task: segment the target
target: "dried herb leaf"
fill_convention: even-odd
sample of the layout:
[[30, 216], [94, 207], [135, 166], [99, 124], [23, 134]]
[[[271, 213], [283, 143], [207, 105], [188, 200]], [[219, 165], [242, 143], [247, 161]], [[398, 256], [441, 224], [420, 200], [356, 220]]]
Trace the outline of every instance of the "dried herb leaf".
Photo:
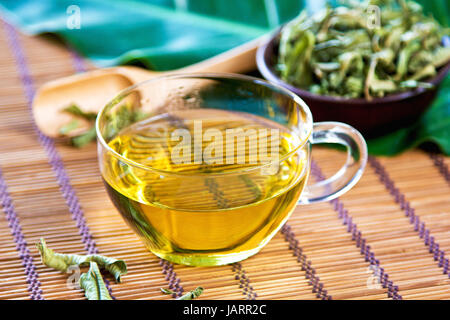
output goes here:
[[[197, 287], [197, 288], [187, 293], [176, 299], [177, 300], [190, 300], [194, 299], [198, 297], [203, 293], [204, 289], [201, 287]], [[171, 295], [175, 294], [175, 292], [169, 289], [164, 288], [160, 288], [161, 292], [165, 294]]]
[[161, 288], [160, 287], [161, 292], [165, 294], [174, 294], [175, 292], [169, 289]]
[[87, 273], [83, 273], [80, 277], [79, 282], [80, 287], [84, 290], [86, 298], [89, 300], [112, 300], [112, 299], [104, 282], [98, 266], [96, 262], [91, 261], [89, 270]]
[[121, 276], [127, 273], [126, 263], [124, 261], [100, 255], [87, 255], [65, 254], [57, 253], [47, 247], [45, 240], [41, 238], [39, 243], [36, 244], [41, 256], [42, 261], [45, 265], [66, 273], [69, 266], [76, 265], [80, 266], [80, 267], [89, 265], [89, 263], [94, 262], [111, 273], [118, 283], [121, 281]]
[[61, 127], [59, 131], [61, 135], [66, 135], [68, 134], [75, 129], [79, 127], [79, 121], [74, 119], [74, 120], [71, 121], [66, 125], [62, 127]]
[[75, 116], [77, 116], [89, 121], [95, 121], [96, 117], [97, 117], [97, 113], [91, 112], [86, 112], [82, 110], [81, 109], [80, 107], [75, 104], [71, 104], [71, 105], [63, 109], [63, 112], [69, 113]]
[[[136, 109], [129, 105], [122, 105], [111, 115], [107, 126], [104, 133], [106, 139], [110, 139], [122, 129], [131, 124], [147, 117], [149, 115], [138, 109]], [[96, 131], [94, 123], [97, 115], [96, 113], [83, 111], [79, 106], [73, 104], [62, 110], [66, 112], [89, 121], [91, 125], [87, 130], [79, 135], [70, 138], [71, 144], [76, 147], [80, 148], [83, 147], [91, 142], [96, 140]], [[75, 119], [68, 124], [60, 128], [60, 134], [64, 136], [66, 135], [78, 127], [78, 121]]]
[[429, 89], [434, 88], [434, 85], [430, 83], [425, 82], [421, 82], [414, 80], [408, 80], [400, 83], [399, 86], [405, 88], [422, 88]]
[[[348, 6], [342, 6], [334, 8], [328, 7], [310, 17], [305, 10], [282, 29], [280, 36], [276, 69], [283, 80], [293, 85], [310, 91], [317, 94], [355, 98], [364, 96], [368, 99], [421, 86], [427, 88], [423, 83], [411, 82], [435, 76], [437, 69], [450, 61], [450, 44], [443, 45], [450, 34], [450, 29], [444, 28], [432, 17], [424, 14], [421, 6], [413, 1], [397, 0], [369, 0], [367, 1], [347, 1]], [[381, 17], [379, 25], [374, 25], [368, 5], [377, 5], [381, 10]]]
[[83, 147], [91, 142], [96, 140], [96, 131], [95, 127], [91, 127], [85, 132], [77, 136], [71, 138], [71, 144], [76, 147], [80, 148]]
[[433, 56], [433, 60], [432, 60], [435, 67], [438, 67], [442, 66], [450, 60], [450, 47], [440, 47], [436, 49]]
[[148, 115], [140, 110], [133, 107], [129, 105], [122, 105], [115, 110], [113, 114], [109, 115], [108, 123], [104, 131], [104, 137], [108, 140], [115, 136], [121, 130], [131, 124], [141, 120], [147, 117]]
[[201, 287], [197, 287], [197, 288], [191, 291], [190, 291], [182, 296], [176, 299], [177, 300], [190, 300], [194, 299], [198, 297], [203, 293], [204, 289]]

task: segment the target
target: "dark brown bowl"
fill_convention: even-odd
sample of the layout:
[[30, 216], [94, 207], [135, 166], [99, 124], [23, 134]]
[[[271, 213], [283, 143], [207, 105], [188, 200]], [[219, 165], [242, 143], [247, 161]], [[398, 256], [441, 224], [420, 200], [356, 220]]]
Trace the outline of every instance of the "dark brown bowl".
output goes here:
[[410, 125], [416, 121], [419, 117], [430, 105], [436, 94], [437, 89], [447, 73], [450, 69], [450, 63], [444, 66], [439, 69], [437, 75], [427, 81], [435, 86], [433, 89], [426, 89], [420, 88], [395, 94], [392, 94], [382, 98], [375, 98], [369, 101], [363, 98], [342, 98], [331, 96], [318, 95], [302, 89], [293, 86], [285, 82], [279, 78], [274, 69], [275, 60], [278, 54], [279, 31], [276, 34], [258, 48], [256, 57], [258, 69], [265, 79], [280, 85], [295, 93], [305, 101], [311, 110], [315, 121], [340, 121], [351, 125], [355, 127], [367, 137], [373, 137], [381, 135], [402, 127]]

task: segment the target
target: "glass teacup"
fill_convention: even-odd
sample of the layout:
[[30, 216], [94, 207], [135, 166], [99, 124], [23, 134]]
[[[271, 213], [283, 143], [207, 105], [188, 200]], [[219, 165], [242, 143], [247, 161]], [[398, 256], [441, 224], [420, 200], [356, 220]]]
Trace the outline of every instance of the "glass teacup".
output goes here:
[[[96, 122], [100, 170], [111, 199], [123, 217], [155, 255], [176, 263], [200, 266], [208, 266], [226, 264], [242, 260], [258, 252], [275, 234], [289, 217], [296, 205], [333, 199], [350, 189], [360, 179], [367, 160], [367, 149], [363, 137], [349, 125], [333, 122], [313, 123], [310, 110], [299, 97], [283, 88], [259, 79], [241, 75], [227, 74], [186, 74], [166, 76], [149, 80], [126, 89], [101, 110]], [[307, 187], [310, 165], [310, 145], [316, 143], [336, 143], [347, 147], [348, 156], [346, 164], [333, 177]]]

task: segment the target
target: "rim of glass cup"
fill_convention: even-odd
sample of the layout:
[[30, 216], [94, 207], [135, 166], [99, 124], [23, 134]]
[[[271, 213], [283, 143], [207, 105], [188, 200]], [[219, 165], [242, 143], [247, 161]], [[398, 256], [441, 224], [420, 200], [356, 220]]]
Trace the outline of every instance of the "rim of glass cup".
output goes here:
[[276, 89], [293, 100], [297, 106], [302, 108], [306, 117], [306, 121], [302, 122], [306, 126], [307, 130], [306, 138], [302, 140], [296, 147], [276, 161], [271, 161], [263, 164], [237, 170], [219, 173], [197, 172], [194, 176], [217, 176], [224, 175], [239, 174], [244, 172], [248, 173], [254, 170], [259, 170], [272, 165], [275, 163], [279, 163], [290, 157], [300, 149], [308, 142], [313, 130], [313, 120], [311, 112], [307, 105], [298, 95], [279, 85], [254, 77], [240, 74], [228, 73], [180, 73], [168, 75], [159, 76], [137, 83], [122, 90], [101, 109], [97, 116], [95, 124], [97, 138], [102, 147], [119, 159], [129, 165], [150, 171], [165, 175], [192, 176], [192, 172], [176, 172], [160, 169], [145, 165], [127, 158], [118, 153], [107, 144], [100, 130], [100, 120], [107, 111], [115, 106], [121, 99], [125, 97], [134, 90], [152, 83], [169, 80], [178, 79], [200, 79], [213, 80], [230, 79], [251, 82], [257, 85], [265, 86], [272, 90]]

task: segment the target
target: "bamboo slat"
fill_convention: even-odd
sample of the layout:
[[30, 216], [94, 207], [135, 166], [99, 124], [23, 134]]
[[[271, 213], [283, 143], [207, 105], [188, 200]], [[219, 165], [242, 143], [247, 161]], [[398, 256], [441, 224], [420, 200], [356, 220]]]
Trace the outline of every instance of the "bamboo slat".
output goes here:
[[[99, 253], [125, 259], [130, 270], [121, 284], [110, 283], [113, 296], [118, 299], [171, 299], [158, 289], [178, 284], [179, 290], [189, 290], [198, 285], [206, 287], [202, 299], [450, 299], [450, 284], [447, 253], [450, 249], [450, 187], [448, 173], [449, 157], [430, 155], [418, 149], [393, 158], [378, 157], [370, 162], [362, 179], [352, 190], [335, 202], [297, 207], [287, 224], [260, 253], [240, 263], [212, 268], [188, 267], [164, 262], [147, 251], [137, 237], [125, 224], [108, 199], [100, 178], [97, 162], [95, 143], [81, 149], [75, 149], [58, 140], [55, 145], [71, 184], [75, 191], [87, 226]], [[12, 46], [10, 30], [4, 26], [0, 33], [0, 104], [0, 194], [3, 206], [0, 212], [0, 299], [25, 299], [36, 298], [28, 282], [23, 258], [19, 254], [17, 233], [12, 234], [11, 216], [8, 212], [14, 212], [19, 222], [44, 299], [83, 299], [83, 292], [67, 287], [67, 276], [42, 265], [34, 243], [43, 236], [53, 249], [68, 253], [86, 253], [86, 240], [82, 237], [58, 182], [56, 172], [33, 124], [26, 93], [29, 82], [24, 81], [23, 72], [18, 66], [17, 49]], [[50, 80], [73, 74], [76, 70], [74, 56], [63, 46], [40, 38], [17, 35], [34, 89]], [[325, 176], [332, 174], [344, 163], [344, 155], [327, 149], [314, 148], [313, 157]], [[388, 276], [384, 278], [385, 287], [377, 285], [374, 270]], [[313, 172], [312, 180], [321, 176]], [[12, 207], [5, 199], [12, 199]], [[93, 67], [84, 61], [88, 69]]]

